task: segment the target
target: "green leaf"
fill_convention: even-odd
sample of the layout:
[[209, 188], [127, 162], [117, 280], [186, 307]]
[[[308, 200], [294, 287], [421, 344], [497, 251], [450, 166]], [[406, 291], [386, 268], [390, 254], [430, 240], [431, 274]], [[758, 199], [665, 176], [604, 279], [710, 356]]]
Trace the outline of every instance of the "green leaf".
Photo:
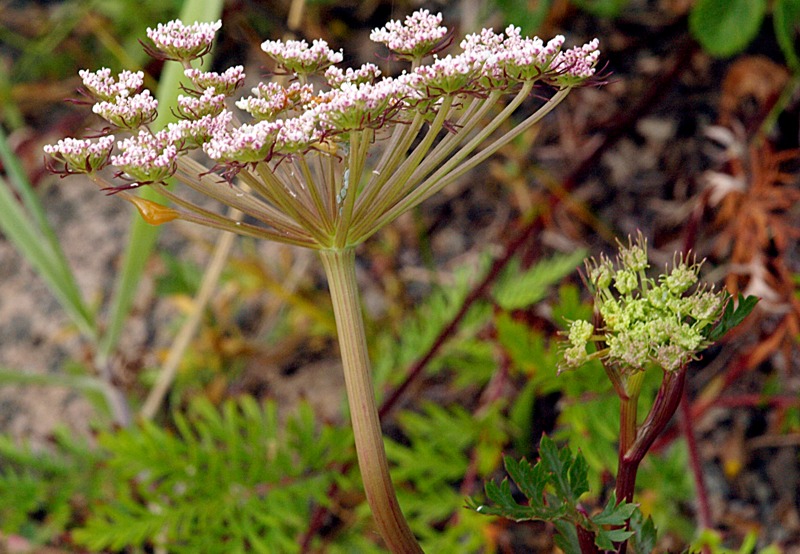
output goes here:
[[44, 373], [33, 373], [4, 367], [0, 366], [0, 385], [26, 385], [49, 386], [59, 386], [92, 392], [102, 392], [106, 385], [99, 379], [93, 376], [77, 375], [67, 375], [59, 373], [54, 374]]
[[554, 544], [566, 554], [582, 554], [577, 534], [577, 530], [575, 525], [569, 522], [562, 520], [554, 522], [554, 526], [558, 533], [554, 538]]
[[543, 299], [549, 288], [574, 271], [586, 256], [586, 251], [581, 249], [568, 254], [559, 254], [545, 260], [540, 261], [527, 270], [520, 272], [518, 264], [511, 264], [508, 269], [494, 287], [493, 296], [496, 303], [505, 310], [512, 310], [526, 308]]
[[496, 0], [496, 4], [509, 24], [520, 26], [523, 35], [530, 36], [538, 33], [546, 19], [552, 4], [552, 0], [540, 0], [532, 4], [529, 2], [521, 2], [517, 0]]
[[546, 470], [542, 464], [537, 464], [533, 466], [523, 458], [518, 462], [509, 457], [504, 457], [504, 465], [511, 478], [515, 482], [522, 492], [530, 501], [538, 504], [542, 503], [544, 489], [548, 481], [548, 477]]
[[588, 490], [587, 469], [586, 463], [580, 453], [573, 459], [572, 454], [568, 447], [559, 450], [554, 440], [544, 434], [540, 443], [540, 454], [542, 463], [551, 474], [551, 481], [560, 500], [564, 501], [571, 505], [575, 505], [582, 494]]
[[629, 2], [629, 0], [573, 0], [573, 3], [582, 9], [598, 17], [618, 17]]
[[626, 524], [634, 513], [640, 513], [636, 505], [632, 503], [623, 502], [617, 503], [613, 494], [604, 507], [603, 511], [590, 518], [593, 530], [595, 534], [595, 544], [603, 550], [614, 550], [614, 544], [627, 540], [634, 535], [634, 531], [625, 528]]
[[[259, 406], [252, 398], [227, 401], [217, 408], [202, 396], [191, 403], [186, 413], [174, 413], [174, 431], [168, 431], [149, 421], [143, 421], [139, 426], [100, 434], [97, 444], [109, 455], [103, 466], [108, 473], [106, 481], [121, 484], [114, 495], [94, 503], [82, 527], [72, 533], [73, 540], [94, 550], [141, 548], [144, 544], [169, 545], [169, 552], [184, 553], [232, 554], [238, 552], [297, 552], [296, 537], [306, 529], [312, 504], [327, 505], [329, 487], [344, 476], [334, 469], [352, 460], [351, 431], [317, 424], [311, 408], [305, 407], [279, 421], [274, 405]], [[340, 481], [346, 491], [354, 485]]]
[[[526, 497], [528, 505], [520, 505], [513, 497], [508, 479], [504, 480], [499, 486], [489, 480], [485, 486], [488, 500], [497, 506], [483, 505], [472, 498], [467, 505], [482, 514], [499, 515], [516, 521], [539, 520], [554, 522], [564, 518], [574, 522], [584, 520], [584, 516], [578, 514], [576, 508], [577, 498], [588, 489], [586, 474], [588, 466], [579, 452], [574, 458], [568, 447], [559, 451], [554, 441], [547, 436], [543, 436], [539, 446], [540, 460], [533, 466], [524, 459], [517, 461], [509, 457], [504, 458], [505, 467], [513, 482]], [[556, 494], [545, 493], [552, 489]]]
[[767, 4], [766, 0], [698, 0], [691, 11], [689, 18], [689, 24], [691, 32], [707, 52], [717, 57], [726, 58], [740, 52], [745, 49], [758, 33], [766, 11]]
[[525, 521], [530, 519], [530, 508], [519, 504], [513, 499], [508, 479], [504, 479], [499, 486], [491, 481], [487, 482], [485, 486], [485, 490], [488, 500], [497, 505], [496, 507], [481, 505], [474, 509], [481, 514], [496, 515], [517, 521]]
[[741, 294], [739, 294], [736, 304], [738, 304], [734, 310], [732, 299], [728, 297], [722, 317], [720, 321], [709, 333], [708, 337], [712, 342], [720, 339], [732, 329], [740, 324], [752, 311], [760, 299], [754, 296], [749, 296], [746, 298]]
[[800, 59], [796, 45], [796, 40], [800, 34], [800, 0], [776, 0], [773, 9], [773, 18], [774, 30], [778, 44], [781, 48], [789, 66], [796, 72], [800, 71]]
[[592, 517], [591, 521], [598, 525], [623, 525], [631, 516], [636, 509], [636, 504], [622, 502], [617, 504], [614, 495], [609, 499], [602, 512]]
[[595, 544], [603, 550], [614, 550], [614, 543], [618, 543], [626, 540], [632, 536], [633, 532], [622, 529], [613, 529], [609, 530], [601, 529], [596, 531]]
[[629, 542], [629, 548], [633, 554], [649, 554], [655, 550], [657, 536], [655, 526], [651, 517], [644, 518], [641, 510], [635, 510], [631, 516], [630, 521], [630, 528], [634, 533]]
[[575, 501], [577, 502], [580, 496], [589, 490], [588, 477], [588, 464], [585, 458], [578, 452], [569, 468], [568, 475], [569, 482], [574, 495]]

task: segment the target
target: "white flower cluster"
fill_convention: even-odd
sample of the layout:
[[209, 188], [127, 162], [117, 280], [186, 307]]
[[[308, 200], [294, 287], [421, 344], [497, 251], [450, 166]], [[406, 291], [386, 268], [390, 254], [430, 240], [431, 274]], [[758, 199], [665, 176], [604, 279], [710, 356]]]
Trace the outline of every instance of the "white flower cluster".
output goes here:
[[79, 71], [79, 75], [87, 92], [98, 100], [111, 101], [120, 96], [129, 96], [139, 91], [143, 87], [144, 74], [142, 71], [132, 72], [127, 70], [123, 71], [115, 78], [111, 75], [111, 70], [108, 68], [103, 68], [94, 72], [84, 69]]
[[54, 145], [45, 145], [43, 149], [45, 153], [65, 164], [65, 173], [93, 173], [108, 163], [108, 158], [112, 150], [115, 137], [111, 135], [106, 135], [95, 140], [87, 139], [63, 138]]
[[119, 95], [112, 101], [102, 101], [93, 105], [92, 111], [116, 127], [132, 130], [136, 129], [153, 121], [157, 115], [158, 101], [151, 94], [149, 90], [131, 96]]
[[384, 27], [374, 29], [369, 36], [372, 41], [385, 44], [389, 50], [401, 57], [405, 57], [413, 59], [420, 59], [431, 52], [444, 40], [448, 32], [447, 28], [441, 25], [442, 21], [441, 13], [434, 15], [427, 10], [420, 10], [406, 17], [405, 21], [395, 20], [388, 22]]
[[373, 83], [381, 74], [380, 70], [375, 64], [367, 63], [356, 69], [350, 68], [342, 69], [336, 66], [332, 66], [327, 69], [325, 73], [325, 78], [329, 86], [333, 88], [339, 87], [345, 83], [359, 84], [364, 83]]
[[213, 88], [218, 94], [231, 95], [244, 84], [245, 74], [243, 66], [240, 65], [229, 68], [221, 73], [205, 71], [195, 68], [186, 69], [184, 72], [185, 76], [191, 81], [198, 91], [203, 91], [209, 88]]
[[[134, 135], [117, 143], [118, 153], [113, 155], [113, 138], [92, 142], [59, 143], [45, 150], [64, 165], [64, 172], [93, 172], [110, 163], [139, 183], [159, 182], [177, 170], [179, 154], [200, 147], [215, 162], [237, 172], [245, 166], [313, 151], [345, 152], [352, 133], [365, 130], [376, 131], [384, 127], [412, 126], [419, 132], [423, 122], [434, 122], [455, 134], [458, 126], [448, 110], [470, 104], [476, 107], [489, 98], [489, 108], [504, 95], [528, 96], [539, 81], [563, 89], [577, 86], [593, 75], [599, 53], [597, 40], [562, 52], [564, 38], [559, 36], [546, 43], [540, 39], [523, 37], [518, 27], [509, 26], [503, 34], [486, 29], [461, 41], [461, 52], [439, 57], [438, 52], [449, 44], [447, 27], [442, 26], [442, 16], [421, 9], [402, 20], [392, 21], [372, 31], [371, 39], [387, 46], [396, 56], [413, 61], [411, 69], [395, 78], [383, 76], [375, 64], [344, 69], [337, 66], [344, 58], [342, 51], [333, 51], [325, 40], [264, 41], [261, 49], [276, 62], [278, 70], [294, 77], [288, 84], [259, 83], [248, 96], [234, 103], [256, 121], [240, 125], [225, 103], [244, 83], [245, 75], [242, 65], [218, 73], [187, 67], [184, 72], [192, 85], [177, 100], [177, 115], [184, 119], [155, 134], [148, 125], [155, 120], [158, 101], [143, 87], [143, 72], [124, 71], [113, 77], [109, 69], [80, 72], [86, 91], [98, 101], [91, 109], [115, 127]], [[146, 48], [152, 55], [187, 63], [209, 52], [221, 22], [185, 24], [176, 19], [146, 31], [153, 45]], [[319, 81], [308, 79], [313, 74], [324, 76], [329, 88], [317, 89]], [[380, 140], [390, 133], [380, 133], [369, 140]], [[423, 58], [433, 55], [430, 63], [422, 64]], [[402, 142], [408, 149], [412, 140]]]
[[234, 103], [237, 107], [247, 112], [256, 119], [261, 120], [273, 119], [286, 112], [308, 104], [314, 96], [313, 85], [294, 82], [285, 87], [275, 82], [261, 83], [251, 91], [255, 95], [244, 98]]
[[208, 142], [203, 145], [203, 149], [210, 158], [217, 161], [245, 163], [261, 161], [270, 157], [279, 132], [283, 123], [281, 119], [276, 121], [260, 121], [253, 124], [243, 124], [233, 129], [223, 129], [212, 135]]
[[217, 93], [216, 87], [208, 87], [200, 96], [184, 95], [179, 95], [177, 99], [178, 108], [178, 113], [183, 117], [190, 119], [197, 120], [209, 115], [215, 116], [221, 113], [225, 108], [226, 95]]
[[340, 63], [343, 59], [342, 51], [336, 52], [329, 48], [326, 41], [318, 39], [312, 42], [311, 46], [304, 40], [291, 40], [287, 41], [269, 40], [262, 43], [261, 47], [264, 52], [272, 58], [286, 71], [292, 74], [307, 75], [317, 72], [333, 64]]
[[117, 146], [122, 153], [111, 156], [110, 162], [138, 184], [160, 182], [175, 171], [174, 167], [178, 152], [177, 147], [170, 137], [168, 131], [161, 131], [154, 134], [143, 128], [138, 134], [118, 142]]
[[199, 119], [184, 119], [168, 124], [168, 135], [169, 141], [178, 146], [179, 150], [186, 149], [196, 148], [200, 147], [212, 137], [225, 131], [231, 123], [233, 116], [232, 112], [226, 110], [216, 115], [206, 115]]
[[196, 22], [187, 26], [180, 20], [176, 19], [165, 24], [158, 24], [155, 29], [147, 28], [146, 32], [148, 37], [153, 43], [157, 52], [166, 59], [171, 59], [179, 61], [188, 61], [202, 56], [209, 52], [216, 34], [221, 27], [221, 21], [206, 23]]

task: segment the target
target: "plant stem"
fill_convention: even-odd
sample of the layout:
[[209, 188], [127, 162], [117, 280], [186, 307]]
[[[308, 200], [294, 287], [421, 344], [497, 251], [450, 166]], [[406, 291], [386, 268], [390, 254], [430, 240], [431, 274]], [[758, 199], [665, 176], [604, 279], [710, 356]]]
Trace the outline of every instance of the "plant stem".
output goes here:
[[366, 496], [378, 529], [390, 551], [395, 554], [423, 554], [421, 549], [401, 512], [390, 477], [375, 399], [365, 333], [355, 273], [355, 253], [352, 246], [341, 249], [321, 250], [320, 255], [328, 280], [337, 328], [358, 461]]
[[581, 554], [598, 554], [601, 552], [595, 543], [595, 535], [592, 531], [585, 529], [578, 524], [576, 528]]
[[619, 452], [620, 460], [627, 453], [634, 442], [636, 438], [637, 428], [637, 411], [640, 392], [645, 372], [641, 371], [630, 375], [620, 397], [620, 429]]
[[[676, 371], [665, 372], [663, 379], [655, 400], [647, 417], [636, 433], [634, 442], [625, 451], [620, 447], [619, 458], [619, 464], [615, 489], [617, 502], [625, 501], [632, 502], [635, 486], [636, 477], [639, 465], [657, 437], [662, 433], [676, 411], [681, 400], [685, 382], [687, 369], [685, 365]], [[627, 542], [622, 542], [618, 550], [618, 554], [625, 554], [627, 549]]]
[[695, 486], [697, 510], [699, 527], [702, 529], [707, 529], [712, 528], [712, 518], [706, 486], [703, 477], [701, 462], [691, 418], [691, 406], [684, 386], [682, 401], [679, 406], [680, 410], [680, 424], [681, 432], [686, 442], [689, 460], [689, 465], [691, 469]]

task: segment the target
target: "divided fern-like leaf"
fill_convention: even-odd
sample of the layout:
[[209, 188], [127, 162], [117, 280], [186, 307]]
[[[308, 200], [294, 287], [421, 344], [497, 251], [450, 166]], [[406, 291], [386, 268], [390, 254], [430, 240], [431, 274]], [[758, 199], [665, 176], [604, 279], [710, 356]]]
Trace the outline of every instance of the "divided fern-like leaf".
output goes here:
[[512, 310], [526, 308], [542, 300], [550, 287], [558, 283], [565, 277], [574, 271], [586, 256], [586, 251], [581, 249], [568, 254], [559, 254], [545, 260], [541, 260], [530, 268], [521, 272], [518, 264], [511, 264], [493, 289], [493, 296], [496, 303], [505, 310]]
[[631, 515], [629, 522], [630, 529], [634, 532], [628, 543], [629, 551], [633, 554], [649, 554], [655, 550], [656, 542], [656, 528], [651, 517], [645, 518], [640, 510], [635, 510]]
[[725, 309], [719, 322], [710, 332], [708, 337], [712, 342], [720, 339], [732, 329], [737, 326], [752, 312], [759, 300], [759, 298], [752, 296], [745, 297], [740, 293], [736, 303], [736, 308], [734, 309], [732, 298], [728, 295], [726, 299]]
[[[473, 513], [463, 513], [463, 498], [457, 487], [471, 466], [482, 476], [496, 467], [502, 446], [509, 439], [501, 418], [501, 410], [489, 407], [478, 416], [457, 405], [445, 407], [432, 403], [425, 403], [419, 412], [404, 412], [398, 415], [398, 425], [404, 436], [403, 442], [386, 440], [387, 455], [393, 467], [392, 475], [404, 513], [426, 552], [457, 552], [466, 554], [484, 552], [486, 547], [485, 539], [489, 521]], [[452, 519], [453, 514], [458, 514], [458, 519], [442, 529], [442, 522]]]
[[[54, 434], [50, 451], [36, 451], [26, 445], [18, 445], [8, 437], [0, 436], [0, 532], [23, 535], [34, 544], [43, 544], [76, 523], [73, 504], [90, 502], [99, 495], [105, 483], [101, 462], [102, 456], [91, 449], [84, 440], [72, 437], [64, 430], [59, 429]], [[37, 522], [36, 514], [48, 514], [43, 522]]]
[[[505, 458], [505, 466], [511, 480], [505, 478], [499, 485], [491, 481], [484, 484], [488, 503], [484, 504], [473, 498], [468, 500], [467, 507], [485, 515], [495, 515], [516, 521], [541, 520], [553, 522], [561, 535], [557, 544], [566, 552], [580, 553], [575, 527], [579, 526], [595, 534], [595, 544], [603, 550], [612, 550], [614, 542], [624, 541], [635, 533], [625, 528], [625, 524], [638, 509], [634, 504], [623, 502], [617, 504], [613, 496], [601, 512], [590, 517], [579, 507], [579, 497], [589, 490], [587, 477], [588, 466], [580, 451], [573, 455], [568, 447], [559, 449], [552, 439], [543, 435], [539, 448], [540, 458], [534, 466], [522, 458], [519, 462], [511, 458]], [[515, 497], [511, 481], [526, 500], [521, 502]]]
[[171, 553], [293, 552], [298, 550], [296, 536], [306, 527], [311, 503], [326, 505], [327, 491], [336, 478], [333, 466], [351, 458], [350, 434], [348, 430], [317, 426], [309, 406], [301, 407], [298, 413], [281, 425], [274, 405], [259, 406], [252, 398], [244, 397], [235, 402], [226, 402], [219, 409], [202, 399], [195, 401], [186, 414], [175, 414], [175, 434], [152, 423], [143, 423], [140, 427], [101, 435], [98, 441], [110, 454], [107, 464], [113, 479], [129, 484], [125, 491], [94, 509], [84, 527], [73, 532], [75, 541], [94, 550], [157, 546]]
[[545, 435], [541, 438], [540, 447], [541, 464], [542, 462], [550, 474], [550, 481], [553, 485], [556, 493], [559, 498], [571, 505], [575, 505], [582, 494], [588, 491], [588, 483], [587, 476], [588, 470], [585, 459], [579, 454], [573, 459], [571, 451], [567, 448], [559, 450], [554, 441]]
[[[591, 521], [594, 525], [597, 546], [605, 550], [610, 550], [614, 548], [613, 543], [623, 541], [629, 539], [635, 532], [621, 528], [628, 520], [637, 509], [635, 504], [622, 502], [618, 504], [613, 494], [606, 504], [602, 512], [591, 517]], [[603, 526], [611, 526], [610, 529]]]
[[[376, 386], [380, 390], [383, 384], [403, 376], [397, 369], [406, 367], [429, 351], [436, 339], [462, 308], [476, 278], [484, 273], [490, 261], [488, 257], [480, 260], [477, 270], [474, 263], [459, 268], [454, 271], [452, 281], [445, 286], [438, 287], [410, 314], [402, 321], [402, 334], [385, 333], [378, 337], [375, 349], [374, 372]], [[476, 302], [461, 321], [454, 340], [449, 342], [436, 358], [428, 363], [428, 371], [435, 372], [440, 366], [445, 355], [452, 361], [457, 358], [463, 359], [467, 370], [464, 374], [464, 379], [471, 379], [473, 385], [486, 379], [477, 374], [486, 374], [484, 361], [490, 351], [484, 341], [479, 341], [474, 337], [491, 319], [491, 309], [487, 302]]]

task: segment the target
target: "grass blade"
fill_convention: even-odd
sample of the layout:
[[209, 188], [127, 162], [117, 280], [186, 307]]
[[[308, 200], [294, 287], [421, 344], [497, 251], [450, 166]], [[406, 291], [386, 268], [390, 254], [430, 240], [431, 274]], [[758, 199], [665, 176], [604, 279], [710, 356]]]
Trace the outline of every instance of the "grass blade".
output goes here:
[[[83, 335], [93, 340], [97, 337], [94, 316], [85, 303], [73, 273], [68, 263], [55, 233], [46, 218], [42, 205], [15, 156], [8, 146], [5, 135], [0, 129], [0, 155], [9, 177], [8, 182], [0, 176], [0, 229], [25, 259], [43, 279], [51, 292]], [[22, 203], [17, 200], [12, 190], [12, 185], [21, 197]]]
[[[149, 225], [134, 212], [127, 249], [124, 256], [121, 273], [118, 278], [109, 317], [107, 331], [101, 341], [98, 353], [101, 363], [110, 356], [117, 344], [132, 304], [144, 267], [154, 248], [159, 228]], [[167, 62], [161, 76], [160, 82], [156, 96], [159, 102], [159, 116], [152, 126], [156, 129], [161, 128], [174, 118], [169, 107], [174, 107], [183, 74], [183, 67], [175, 62]], [[222, 9], [222, 0], [186, 0], [181, 11], [180, 19], [186, 23], [197, 21], [214, 21], [220, 17]], [[140, 194], [149, 200], [160, 202], [161, 198], [145, 187]], [[204, 61], [206, 65], [210, 60], [207, 56]]]

